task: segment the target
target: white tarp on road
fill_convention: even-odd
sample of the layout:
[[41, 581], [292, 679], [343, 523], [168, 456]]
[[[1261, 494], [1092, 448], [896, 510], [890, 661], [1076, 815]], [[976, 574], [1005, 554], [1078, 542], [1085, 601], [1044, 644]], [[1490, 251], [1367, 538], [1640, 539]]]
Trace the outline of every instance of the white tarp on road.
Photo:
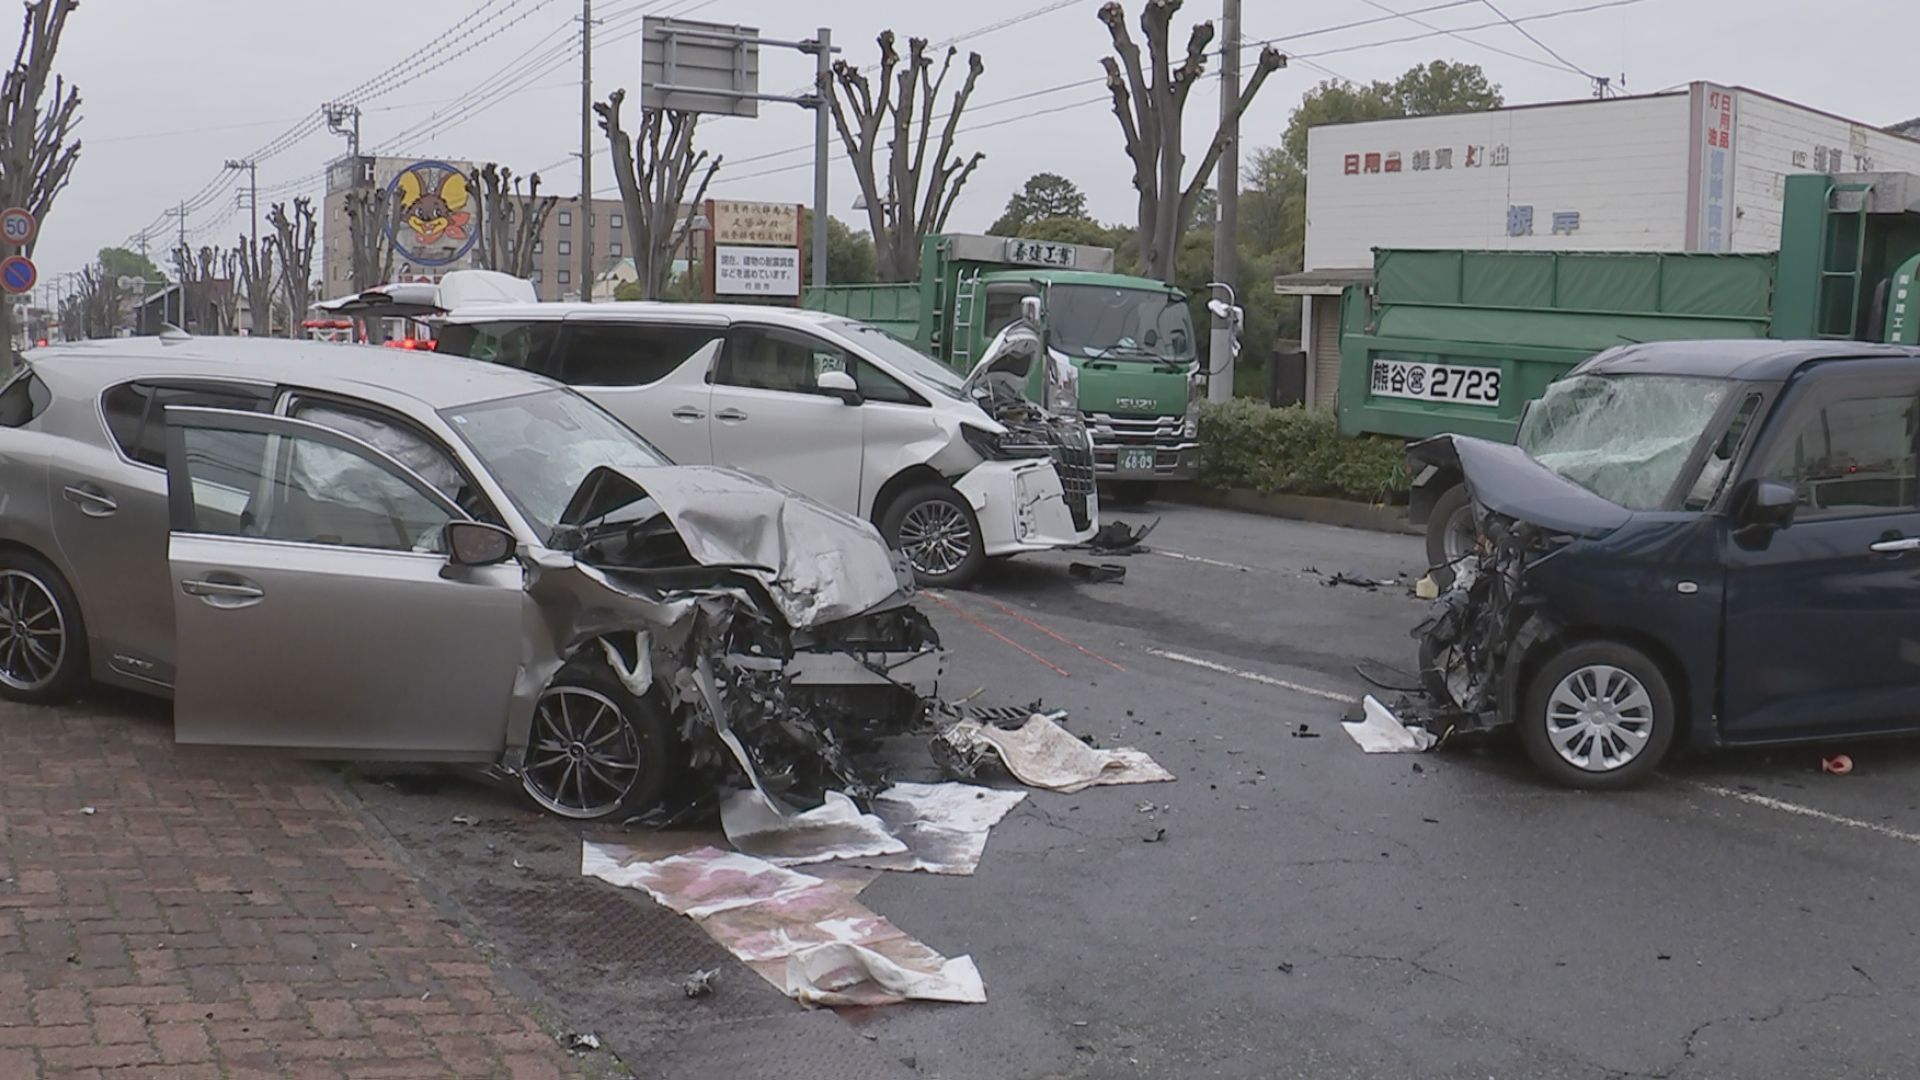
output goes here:
[[992, 748], [1015, 778], [1030, 786], [1072, 794], [1096, 785], [1125, 784], [1173, 781], [1175, 777], [1142, 751], [1129, 748], [1105, 750], [1092, 748], [1061, 726], [1054, 717], [1035, 713], [1020, 729], [1008, 730], [971, 720], [959, 721], [943, 731], [939, 737], [964, 754]]
[[643, 889], [667, 908], [694, 918], [716, 941], [790, 997], [814, 1005], [883, 1005], [911, 999], [967, 1003], [985, 1002], [984, 984], [970, 957], [946, 958], [859, 903], [857, 894], [870, 878], [821, 878], [780, 867], [748, 855], [705, 848], [659, 860], [644, 860], [623, 845], [584, 842], [581, 873], [622, 886]]

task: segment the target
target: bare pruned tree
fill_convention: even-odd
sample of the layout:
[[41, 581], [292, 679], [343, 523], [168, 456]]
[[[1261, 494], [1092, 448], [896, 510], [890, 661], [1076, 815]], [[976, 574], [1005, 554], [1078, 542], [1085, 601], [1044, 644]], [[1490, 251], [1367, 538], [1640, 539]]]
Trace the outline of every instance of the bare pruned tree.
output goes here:
[[[943, 230], [957, 196], [985, 154], [977, 152], [964, 160], [952, 154], [958, 123], [984, 67], [980, 55], [969, 53], [966, 80], [954, 94], [931, 161], [927, 153], [934, 122], [933, 109], [958, 50], [949, 46], [936, 77], [926, 38], [910, 38], [906, 67], [901, 68], [893, 30], [878, 35], [881, 59], [878, 75], [871, 83], [859, 67], [839, 60], [832, 67], [838, 91], [822, 86], [861, 188], [876, 249], [878, 275], [883, 282], [904, 282], [917, 278], [922, 240]], [[883, 194], [877, 154], [884, 136], [888, 154]]]
[[[345, 199], [351, 249], [350, 269], [353, 291], [362, 292], [391, 282], [397, 255], [388, 230], [394, 209], [388, 188], [376, 187], [350, 192]], [[387, 340], [385, 319], [374, 316], [361, 319], [363, 340], [370, 344], [382, 344]]]
[[1117, 57], [1102, 57], [1114, 113], [1122, 129], [1138, 195], [1137, 224], [1142, 274], [1172, 284], [1180, 243], [1194, 206], [1229, 142], [1229, 136], [1269, 75], [1286, 64], [1284, 56], [1272, 46], [1265, 46], [1229, 117], [1223, 118], [1190, 180], [1184, 180], [1183, 113], [1191, 89], [1204, 72], [1208, 47], [1215, 36], [1212, 22], [1201, 22], [1192, 28], [1181, 65], [1172, 67], [1171, 22], [1184, 0], [1145, 0], [1138, 23], [1148, 45], [1145, 59], [1127, 28], [1123, 6], [1111, 0], [1099, 8], [1098, 17], [1108, 28]]
[[[698, 114], [677, 110], [642, 109], [640, 130], [631, 134], [623, 128], [620, 117], [625, 91], [621, 88], [593, 107], [612, 149], [613, 168], [622, 198], [629, 241], [642, 299], [661, 299], [671, 278], [674, 253], [685, 243], [696, 207], [700, 205], [721, 159], [693, 149]], [[685, 201], [686, 188], [704, 163], [706, 167], [691, 203]], [[593, 282], [582, 282], [583, 294], [590, 294]]]
[[242, 295], [242, 283], [240, 271], [240, 259], [238, 250], [222, 248], [215, 251], [217, 262], [213, 287], [212, 300], [219, 313], [220, 333], [228, 335], [238, 334], [239, 326], [239, 312]]
[[318, 234], [317, 223], [311, 199], [302, 197], [294, 200], [292, 216], [288, 215], [285, 203], [275, 203], [270, 211], [268, 220], [275, 233], [271, 241], [279, 265], [286, 316], [285, 326], [289, 337], [300, 337], [300, 327], [310, 307], [312, 294], [312, 262]]
[[[50, 71], [69, 15], [78, 7], [78, 0], [27, 0], [22, 37], [12, 65], [0, 83], [0, 203], [27, 208], [43, 223], [55, 197], [66, 186], [80, 151], [80, 142], [69, 138], [79, 118], [79, 93]], [[0, 375], [10, 375], [17, 363], [13, 304], [0, 302]], [[41, 108], [52, 78], [51, 99]], [[32, 255], [32, 243], [21, 249], [23, 254]]]
[[534, 267], [534, 247], [545, 223], [559, 201], [559, 196], [539, 196], [541, 178], [537, 172], [524, 179], [514, 176], [508, 168], [490, 163], [470, 174], [471, 189], [478, 193], [478, 211], [473, 221], [476, 229], [475, 257], [480, 267], [524, 278], [530, 277]]
[[255, 336], [269, 336], [271, 332], [274, 280], [273, 241], [241, 235], [235, 249], [237, 289], [245, 298], [250, 324], [250, 333]]
[[78, 277], [75, 293], [69, 302], [71, 313], [65, 308], [61, 312], [63, 328], [70, 340], [82, 338], [97, 339], [117, 336], [120, 319], [120, 294], [116, 277], [97, 263], [83, 268]]

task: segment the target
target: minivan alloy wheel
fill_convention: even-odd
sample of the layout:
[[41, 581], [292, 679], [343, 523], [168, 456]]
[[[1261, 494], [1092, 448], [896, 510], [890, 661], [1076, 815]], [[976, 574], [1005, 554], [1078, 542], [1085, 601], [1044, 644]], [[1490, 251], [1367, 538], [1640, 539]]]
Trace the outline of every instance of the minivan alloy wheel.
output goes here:
[[59, 605], [49, 587], [38, 578], [22, 569], [0, 570], [0, 682], [15, 690], [34, 691], [47, 686], [56, 677], [67, 647], [67, 626]]
[[934, 575], [946, 575], [958, 569], [968, 558], [973, 541], [971, 526], [959, 508], [947, 502], [928, 500], [913, 506], [902, 519], [898, 532], [899, 545], [916, 571]]
[[1612, 665], [1593, 664], [1573, 669], [1557, 683], [1547, 697], [1546, 734], [1557, 754], [1574, 767], [1593, 772], [1607, 772], [1623, 767], [1638, 757], [1648, 744], [1655, 721], [1655, 707], [1649, 692], [1633, 674]]
[[641, 778], [646, 752], [634, 727], [622, 714], [619, 705], [603, 694], [582, 686], [552, 686], [541, 696], [534, 715], [523, 772], [526, 790], [542, 807], [562, 816], [585, 819], [604, 816], [619, 807]]

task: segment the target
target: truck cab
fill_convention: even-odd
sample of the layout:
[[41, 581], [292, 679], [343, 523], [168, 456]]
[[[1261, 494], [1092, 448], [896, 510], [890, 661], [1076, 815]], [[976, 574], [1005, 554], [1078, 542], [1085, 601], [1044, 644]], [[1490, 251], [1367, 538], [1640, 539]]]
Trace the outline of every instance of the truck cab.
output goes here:
[[[1115, 257], [1112, 249], [1003, 237], [951, 234], [928, 237], [923, 248], [919, 282], [888, 285], [841, 285], [807, 290], [804, 306], [854, 318], [880, 327], [963, 374], [970, 372], [999, 333], [1019, 318], [1025, 299], [1040, 300], [1049, 351], [1077, 370], [1078, 407], [1092, 436], [1098, 479], [1130, 486], [1137, 495], [1152, 482], [1191, 479], [1197, 464], [1197, 404], [1202, 397], [1196, 333], [1184, 293], [1159, 281], [1114, 273]], [[1068, 403], [1046, 400], [1048, 409], [1060, 409]]]

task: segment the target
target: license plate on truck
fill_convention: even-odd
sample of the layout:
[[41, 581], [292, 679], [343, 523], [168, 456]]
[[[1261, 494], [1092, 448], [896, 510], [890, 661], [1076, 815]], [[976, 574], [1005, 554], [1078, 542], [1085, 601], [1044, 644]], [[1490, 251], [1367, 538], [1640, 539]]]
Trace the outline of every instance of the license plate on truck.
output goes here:
[[1152, 471], [1155, 467], [1155, 451], [1151, 449], [1122, 449], [1119, 454], [1118, 468], [1123, 471]]
[[1375, 358], [1371, 364], [1371, 395], [1422, 400], [1456, 402], [1480, 406], [1497, 406], [1500, 400], [1501, 386], [1501, 370], [1494, 368], [1439, 364]]

